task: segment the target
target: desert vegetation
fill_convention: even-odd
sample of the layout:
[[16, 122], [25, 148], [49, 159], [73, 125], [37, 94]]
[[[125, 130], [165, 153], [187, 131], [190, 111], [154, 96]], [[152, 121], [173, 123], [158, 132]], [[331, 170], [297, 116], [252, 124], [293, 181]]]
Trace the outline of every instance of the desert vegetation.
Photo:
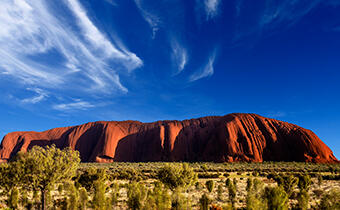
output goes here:
[[287, 162], [243, 163], [163, 163], [159, 162], [137, 163], [107, 163], [103, 164], [91, 163], [80, 163], [79, 153], [68, 149], [60, 150], [54, 146], [42, 148], [36, 146], [26, 153], [19, 153], [8, 163], [0, 164], [0, 208], [5, 209], [155, 209], [286, 209], [340, 209], [340, 164], [322, 164]]

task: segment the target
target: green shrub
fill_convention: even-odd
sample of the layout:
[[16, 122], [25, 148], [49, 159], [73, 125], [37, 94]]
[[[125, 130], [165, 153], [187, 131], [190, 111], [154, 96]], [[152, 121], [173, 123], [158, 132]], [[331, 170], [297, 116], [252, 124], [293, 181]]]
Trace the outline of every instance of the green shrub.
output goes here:
[[251, 190], [253, 183], [252, 179], [250, 178], [247, 179], [246, 191], [249, 192]]
[[281, 178], [278, 184], [280, 187], [281, 185], [287, 194], [289, 198], [291, 196], [299, 181], [300, 180], [296, 177], [292, 175], [288, 176], [281, 176], [282, 180]]
[[320, 205], [320, 209], [323, 210], [327, 210], [340, 209], [340, 190], [338, 189], [332, 189], [332, 190], [324, 195], [321, 200]]
[[134, 210], [138, 210], [142, 208], [146, 197], [146, 191], [145, 186], [139, 183], [133, 182], [129, 184], [127, 194], [128, 199], [127, 202], [128, 208]]
[[79, 199], [79, 195], [78, 191], [75, 186], [72, 182], [66, 182], [64, 188], [65, 186], [66, 195], [65, 200], [66, 198], [66, 205], [68, 210], [76, 210], [78, 209]]
[[232, 205], [232, 207], [234, 207], [236, 200], [236, 191], [237, 193], [236, 186], [235, 187], [234, 183], [231, 182], [229, 178], [228, 178], [226, 182], [228, 190], [229, 198], [229, 200]]
[[171, 209], [174, 210], [187, 210], [191, 209], [191, 206], [189, 197], [184, 196], [182, 192], [178, 189], [174, 191], [171, 197]]
[[214, 181], [213, 180], [209, 180], [207, 181], [206, 182], [206, 186], [209, 192], [211, 193], [213, 191], [214, 185]]
[[146, 201], [144, 207], [144, 209], [152, 209], [163, 210], [170, 209], [171, 205], [171, 198], [167, 188], [164, 187], [162, 183], [158, 182], [156, 182], [155, 181], [153, 190], [149, 190], [147, 196]]
[[171, 189], [174, 189], [180, 187], [186, 187], [196, 183], [197, 179], [197, 174], [193, 171], [194, 170], [187, 165], [189, 164], [180, 164], [179, 166], [174, 164], [166, 164], [165, 166], [158, 171], [157, 176], [160, 181]]
[[88, 195], [86, 189], [83, 187], [82, 186], [79, 190], [79, 209], [84, 210], [85, 210], [87, 205], [88, 199]]
[[309, 190], [311, 183], [311, 179], [309, 175], [306, 174], [304, 175], [299, 176], [299, 180], [298, 185], [300, 189], [300, 190], [304, 190], [309, 191]]
[[235, 177], [233, 180], [233, 184], [236, 189], [237, 189], [237, 179]]
[[19, 191], [16, 187], [12, 189], [8, 198], [8, 206], [13, 209], [17, 209], [19, 204]]
[[218, 185], [217, 192], [217, 199], [220, 201], [224, 200], [223, 199], [222, 195], [223, 191], [223, 189], [222, 185]]
[[211, 204], [211, 199], [205, 194], [204, 193], [200, 199], [199, 198], [200, 208], [202, 210], [208, 210], [209, 208], [210, 202]]
[[94, 185], [97, 180], [106, 180], [107, 178], [107, 171], [104, 169], [97, 169], [93, 167], [89, 167], [91, 168], [88, 168], [80, 174], [78, 176], [76, 179], [76, 183], [80, 184], [83, 187], [88, 191], [90, 192], [94, 190]]
[[288, 209], [288, 204], [287, 206], [288, 200], [288, 196], [287, 194], [282, 187], [266, 187], [264, 193], [264, 200], [266, 200], [267, 205], [269, 209], [281, 210], [285, 210]]
[[309, 193], [305, 190], [301, 190], [299, 193], [298, 198], [297, 196], [297, 201], [298, 201], [296, 209], [305, 210], [309, 209], [309, 197], [310, 199]]
[[110, 194], [111, 194], [109, 204], [111, 208], [116, 206], [118, 202], [119, 194], [120, 187], [117, 183], [113, 183], [111, 186], [111, 188], [112, 190]]
[[227, 178], [226, 183], [226, 187], [228, 187], [232, 184], [230, 178]]
[[318, 181], [318, 185], [321, 186], [323, 181], [323, 178], [321, 174], [318, 174], [317, 177]]
[[[263, 209], [267, 209], [266, 202], [264, 202], [262, 194], [263, 194], [263, 183], [259, 180], [256, 178], [252, 181], [247, 182], [247, 190], [246, 205], [246, 209], [251, 210]], [[250, 180], [252, 179], [247, 179]]]

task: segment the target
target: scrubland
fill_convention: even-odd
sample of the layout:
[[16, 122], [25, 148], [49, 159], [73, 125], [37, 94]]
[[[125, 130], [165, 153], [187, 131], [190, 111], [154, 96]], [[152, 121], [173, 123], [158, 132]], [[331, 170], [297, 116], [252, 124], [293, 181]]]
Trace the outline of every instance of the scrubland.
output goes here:
[[[77, 154], [69, 150], [61, 151], [53, 147], [51, 148], [33, 150], [34, 154], [29, 155], [23, 154], [9, 163], [0, 165], [0, 175], [1, 193], [0, 208], [5, 209], [158, 209], [297, 209], [340, 209], [340, 164], [323, 164], [288, 162], [240, 163], [168, 163], [158, 162], [136, 163], [78, 163]], [[62, 161], [55, 159], [62, 155]], [[72, 158], [67, 158], [70, 154]]]

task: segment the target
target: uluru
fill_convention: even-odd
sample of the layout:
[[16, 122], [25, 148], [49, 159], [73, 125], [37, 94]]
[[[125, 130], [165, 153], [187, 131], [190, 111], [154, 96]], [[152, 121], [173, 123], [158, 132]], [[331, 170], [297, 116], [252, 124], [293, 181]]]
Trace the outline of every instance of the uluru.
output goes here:
[[226, 162], [243, 161], [252, 162], [275, 161], [291, 161], [325, 163], [338, 162], [331, 149], [310, 130], [285, 122], [260, 116], [256, 114], [245, 114], [235, 113], [222, 116], [212, 116], [180, 121], [173, 120], [159, 121], [151, 123], [144, 123], [136, 121], [104, 121], [92, 122], [76, 126], [56, 128], [41, 132], [13, 132], [8, 134], [3, 138], [0, 148], [0, 158], [1, 162], [9, 161], [17, 152], [25, 152], [36, 145], [43, 146], [55, 144], [59, 148], [69, 147], [80, 152], [82, 162], [136, 162], [159, 161], [205, 161]]

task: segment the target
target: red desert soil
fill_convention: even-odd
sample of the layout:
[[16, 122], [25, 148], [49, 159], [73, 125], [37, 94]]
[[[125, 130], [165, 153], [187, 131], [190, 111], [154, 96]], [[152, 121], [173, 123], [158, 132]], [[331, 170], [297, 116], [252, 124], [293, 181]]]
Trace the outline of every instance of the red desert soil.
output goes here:
[[77, 126], [56, 128], [42, 132], [13, 132], [6, 135], [0, 146], [0, 162], [6, 161], [20, 151], [26, 152], [35, 145], [43, 146], [55, 144], [59, 148], [69, 147], [79, 151], [83, 162], [100, 162], [127, 161], [131, 162], [148, 161], [216, 161], [220, 162], [247, 161], [261, 162], [266, 161], [299, 161], [325, 163], [338, 162], [330, 149], [311, 131], [289, 123], [267, 118], [254, 114], [230, 114], [225, 116], [209, 117], [180, 121], [159, 121], [151, 123], [144, 123], [136, 121], [105, 121], [93, 122]]

